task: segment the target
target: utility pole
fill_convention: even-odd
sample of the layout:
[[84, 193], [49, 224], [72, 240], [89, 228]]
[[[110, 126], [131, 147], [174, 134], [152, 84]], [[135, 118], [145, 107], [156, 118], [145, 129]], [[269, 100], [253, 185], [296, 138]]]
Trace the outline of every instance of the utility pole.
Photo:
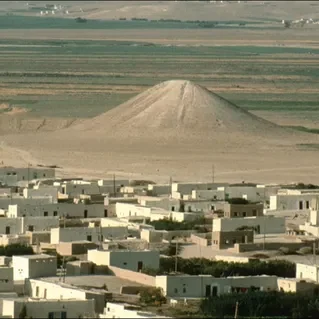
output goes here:
[[115, 178], [115, 174], [113, 174], [113, 196], [116, 197], [116, 187]]
[[263, 251], [265, 251], [265, 247], [266, 235], [266, 216], [263, 216], [264, 220], [264, 227], [262, 228], [264, 228], [263, 243]]
[[178, 240], [176, 240], [176, 244], [175, 249], [176, 249], [175, 258], [175, 273], [177, 273], [178, 258]]
[[238, 308], [239, 304], [240, 303], [236, 302], [235, 312], [234, 319], [237, 319], [238, 317]]
[[40, 254], [40, 244], [38, 236], [36, 239], [36, 250], [37, 254]]
[[65, 283], [66, 272], [65, 265], [65, 256], [63, 256], [62, 267], [63, 275], [62, 273], [63, 277], [63, 283]]
[[103, 245], [102, 232], [102, 227], [100, 222], [99, 229], [99, 249], [101, 250], [103, 249]]

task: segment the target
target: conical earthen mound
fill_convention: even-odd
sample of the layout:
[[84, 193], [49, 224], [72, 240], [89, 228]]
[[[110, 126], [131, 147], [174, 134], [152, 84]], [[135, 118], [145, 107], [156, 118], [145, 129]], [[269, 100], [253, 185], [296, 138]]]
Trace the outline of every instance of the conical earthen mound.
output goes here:
[[158, 84], [133, 98], [121, 105], [83, 124], [75, 127], [80, 130], [92, 130], [96, 132], [108, 132], [113, 135], [140, 135], [144, 137], [148, 137], [157, 136], [168, 133], [172, 134], [176, 136], [180, 135], [201, 136], [204, 138], [215, 133], [222, 132], [229, 134], [239, 132], [244, 134], [263, 135], [276, 135], [277, 138], [285, 134], [290, 135], [291, 131], [260, 118], [233, 104], [203, 87], [190, 81], [180, 80], [172, 80]]

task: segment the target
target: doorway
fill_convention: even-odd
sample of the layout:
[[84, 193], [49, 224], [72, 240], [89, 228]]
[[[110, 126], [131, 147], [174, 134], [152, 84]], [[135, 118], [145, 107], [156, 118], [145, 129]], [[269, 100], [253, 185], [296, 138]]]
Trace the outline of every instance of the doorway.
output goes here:
[[137, 271], [140, 272], [143, 268], [143, 262], [142, 261], [138, 261]]
[[108, 210], [106, 209], [104, 209], [104, 217], [108, 217]]
[[206, 297], [210, 297], [211, 295], [211, 285], [206, 285], [205, 290], [205, 295]]
[[88, 210], [84, 210], [84, 218], [87, 218], [88, 214]]
[[5, 230], [5, 234], [10, 234], [10, 226], [6, 226]]
[[217, 296], [218, 292], [218, 287], [217, 286], [213, 286], [212, 292], [212, 296]]

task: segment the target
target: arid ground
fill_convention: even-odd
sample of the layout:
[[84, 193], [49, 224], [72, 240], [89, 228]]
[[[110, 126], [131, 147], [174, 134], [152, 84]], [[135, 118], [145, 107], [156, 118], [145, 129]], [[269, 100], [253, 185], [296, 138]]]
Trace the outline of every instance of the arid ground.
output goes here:
[[[90, 3], [65, 2], [70, 15], [39, 16], [46, 3], [35, 1], [26, 8], [26, 3], [0, 3], [0, 132], [1, 136], [0, 157], [6, 165], [47, 164], [60, 166], [59, 174], [78, 174], [88, 178], [105, 177], [112, 173], [131, 178], [148, 178], [157, 181], [167, 181], [171, 175], [175, 180], [211, 180], [211, 168], [214, 163], [216, 180], [241, 180], [261, 182], [290, 182], [295, 181], [314, 182], [319, 166], [317, 162], [319, 147], [317, 142], [319, 127], [318, 93], [319, 85], [319, 24], [285, 29], [281, 23], [282, 19], [316, 18], [319, 14], [319, 6], [312, 2], [235, 3], [223, 5], [193, 2], [154, 2], [147, 6], [142, 2]], [[108, 111], [158, 83], [173, 79], [191, 80], [256, 115], [280, 125], [294, 127], [299, 131], [309, 131], [300, 142], [288, 137], [275, 145], [264, 142], [252, 145], [238, 138], [238, 145], [221, 141], [218, 147], [208, 143], [182, 144], [173, 140], [161, 146], [147, 142], [134, 146], [127, 140], [115, 140], [102, 135], [79, 133], [70, 134], [73, 126]], [[195, 20], [208, 20], [217, 22], [215, 26], [202, 27]], [[88, 18], [86, 23], [76, 23], [74, 17]], [[131, 18], [157, 19], [157, 22], [135, 20]], [[173, 19], [182, 21], [160, 21], [160, 19]]]

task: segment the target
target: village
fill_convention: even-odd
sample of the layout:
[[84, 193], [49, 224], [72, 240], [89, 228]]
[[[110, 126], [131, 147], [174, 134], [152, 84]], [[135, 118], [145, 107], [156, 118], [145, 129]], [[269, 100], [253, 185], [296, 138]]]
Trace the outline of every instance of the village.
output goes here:
[[[185, 309], [197, 300], [213, 300], [229, 294], [242, 295], [248, 291], [292, 293], [317, 296], [319, 291], [319, 266], [316, 262], [319, 246], [319, 187], [312, 185], [266, 185], [241, 182], [237, 184], [219, 183], [213, 180], [208, 183], [175, 182], [171, 179], [167, 184], [156, 184], [150, 181], [130, 181], [113, 176], [107, 180], [84, 180], [80, 178], [57, 178], [55, 168], [29, 166], [24, 168], [0, 167], [0, 233], [0, 279], [1, 318], [168, 318], [164, 309]], [[235, 311], [241, 311], [237, 302]]]

